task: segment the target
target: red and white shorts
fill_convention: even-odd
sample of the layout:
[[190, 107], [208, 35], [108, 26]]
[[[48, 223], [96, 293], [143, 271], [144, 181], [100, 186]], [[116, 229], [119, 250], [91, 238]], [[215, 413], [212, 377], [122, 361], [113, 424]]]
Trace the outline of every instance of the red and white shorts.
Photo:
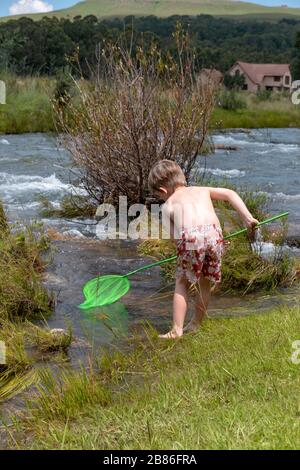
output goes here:
[[197, 282], [202, 274], [206, 278], [215, 283], [221, 282], [221, 270], [222, 258], [224, 250], [224, 241], [221, 226], [214, 224], [209, 225], [201, 225], [191, 228], [182, 230], [181, 237], [177, 242], [177, 262], [176, 277], [185, 277], [193, 284]]

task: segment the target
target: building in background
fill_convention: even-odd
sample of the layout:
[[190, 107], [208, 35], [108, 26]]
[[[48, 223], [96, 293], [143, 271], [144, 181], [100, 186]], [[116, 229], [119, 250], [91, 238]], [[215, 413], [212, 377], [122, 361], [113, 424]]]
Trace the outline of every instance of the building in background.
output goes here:
[[232, 76], [239, 74], [244, 76], [245, 82], [243, 89], [256, 93], [260, 90], [277, 91], [292, 91], [292, 78], [289, 64], [256, 64], [238, 61], [230, 68], [229, 74]]

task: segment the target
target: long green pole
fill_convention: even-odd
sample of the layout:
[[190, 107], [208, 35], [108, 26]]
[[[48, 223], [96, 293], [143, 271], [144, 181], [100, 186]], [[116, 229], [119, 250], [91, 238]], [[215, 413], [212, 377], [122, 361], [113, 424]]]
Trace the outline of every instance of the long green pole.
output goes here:
[[[133, 275], [139, 272], [149, 269], [153, 267], [162, 265], [169, 262], [173, 261], [177, 259], [177, 255], [175, 255], [171, 257], [142, 267], [135, 270], [123, 276], [124, 277], [128, 277]], [[266, 224], [271, 223], [277, 220], [288, 216], [290, 212], [285, 212], [283, 213], [278, 215], [267, 219], [263, 221], [258, 223], [255, 228], [258, 228]], [[231, 233], [224, 237], [224, 241], [240, 235], [241, 234], [246, 233], [249, 229], [245, 228], [238, 231]]]

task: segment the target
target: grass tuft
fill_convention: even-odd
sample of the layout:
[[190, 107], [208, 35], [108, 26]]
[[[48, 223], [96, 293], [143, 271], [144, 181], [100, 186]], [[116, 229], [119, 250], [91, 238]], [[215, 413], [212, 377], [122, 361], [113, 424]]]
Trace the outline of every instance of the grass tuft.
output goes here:
[[38, 199], [41, 205], [40, 212], [43, 217], [69, 218], [82, 217], [94, 217], [96, 212], [97, 206], [95, 203], [91, 202], [87, 196], [76, 195], [72, 194], [64, 197], [60, 203], [60, 207], [58, 208], [54, 207], [53, 205], [46, 196], [42, 196]]
[[41, 253], [47, 246], [47, 240], [41, 229], [40, 225], [28, 227], [21, 230], [14, 229], [14, 232], [10, 231], [0, 202], [2, 217], [0, 235], [0, 321], [3, 319], [26, 319], [45, 316], [50, 313], [52, 301], [48, 294], [41, 284], [41, 280], [40, 276], [44, 266], [44, 263], [41, 257]]
[[36, 347], [39, 352], [44, 353], [55, 353], [60, 352], [67, 353], [73, 339], [72, 327], [70, 325], [67, 330], [51, 330], [47, 327], [45, 328], [41, 328], [38, 326], [29, 323], [26, 330], [26, 336], [29, 343]]
[[110, 402], [111, 396], [108, 390], [99, 381], [91, 369], [88, 373], [83, 367], [79, 372], [61, 372], [59, 379], [54, 376], [53, 372], [49, 369], [44, 369], [40, 371], [40, 380], [34, 400], [29, 402], [29, 408], [34, 416], [38, 419], [41, 414], [47, 419], [61, 419], [63, 420], [71, 418], [80, 413], [84, 412], [85, 408], [92, 404], [99, 406], [107, 406]]

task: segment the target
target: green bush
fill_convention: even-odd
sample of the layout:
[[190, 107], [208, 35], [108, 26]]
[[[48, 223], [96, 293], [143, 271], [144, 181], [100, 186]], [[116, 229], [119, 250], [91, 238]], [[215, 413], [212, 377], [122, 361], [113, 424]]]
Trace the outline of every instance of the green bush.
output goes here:
[[255, 101], [259, 102], [269, 100], [271, 99], [273, 92], [263, 89], [265, 90], [259, 90], [255, 98]]
[[222, 90], [219, 94], [217, 98], [217, 103], [219, 107], [223, 109], [228, 110], [235, 111], [233, 110], [243, 109], [247, 108], [247, 104], [245, 100], [234, 90]]
[[62, 69], [57, 72], [54, 93], [54, 100], [62, 107], [66, 106], [71, 98], [71, 94], [72, 88], [74, 84], [71, 75], [70, 71], [66, 68], [67, 69]]

